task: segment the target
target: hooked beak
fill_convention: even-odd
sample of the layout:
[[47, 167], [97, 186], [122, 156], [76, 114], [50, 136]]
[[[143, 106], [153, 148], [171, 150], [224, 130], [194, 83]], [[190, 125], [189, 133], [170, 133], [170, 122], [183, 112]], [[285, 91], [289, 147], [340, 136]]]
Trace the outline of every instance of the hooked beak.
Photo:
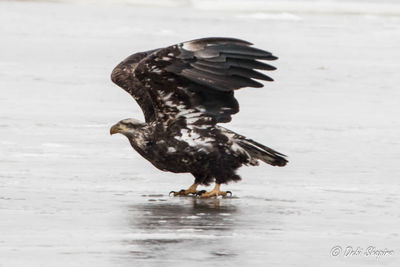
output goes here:
[[120, 133], [122, 130], [117, 123], [116, 125], [112, 126], [110, 130], [110, 135], [117, 134], [115, 133]]

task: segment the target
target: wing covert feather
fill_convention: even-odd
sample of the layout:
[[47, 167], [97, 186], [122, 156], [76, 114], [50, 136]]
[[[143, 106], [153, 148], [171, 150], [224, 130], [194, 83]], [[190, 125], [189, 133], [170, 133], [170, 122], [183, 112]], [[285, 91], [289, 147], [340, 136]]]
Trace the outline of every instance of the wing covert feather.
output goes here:
[[234, 97], [234, 90], [246, 87], [263, 87], [263, 84], [255, 80], [273, 81], [271, 77], [255, 70], [275, 70], [276, 68], [258, 60], [274, 60], [278, 58], [267, 51], [251, 47], [249, 42], [231, 38], [203, 38], [182, 43], [160, 49], [133, 55], [120, 64], [113, 72], [113, 81], [130, 93], [137, 101], [145, 113], [146, 121], [161, 120], [169, 122], [185, 120], [187, 124], [199, 125], [206, 124], [215, 124], [221, 122], [229, 122], [232, 115], [239, 111], [238, 101]]

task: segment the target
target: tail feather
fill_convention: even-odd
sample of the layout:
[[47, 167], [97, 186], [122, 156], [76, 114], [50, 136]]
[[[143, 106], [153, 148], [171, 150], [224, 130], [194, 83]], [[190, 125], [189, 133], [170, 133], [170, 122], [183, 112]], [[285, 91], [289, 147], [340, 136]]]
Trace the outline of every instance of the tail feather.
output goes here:
[[252, 158], [258, 159], [263, 161], [264, 162], [274, 166], [285, 166], [288, 161], [283, 157], [286, 157], [286, 155], [282, 154], [253, 140], [249, 139], [239, 139], [237, 141], [240, 146], [247, 151]]

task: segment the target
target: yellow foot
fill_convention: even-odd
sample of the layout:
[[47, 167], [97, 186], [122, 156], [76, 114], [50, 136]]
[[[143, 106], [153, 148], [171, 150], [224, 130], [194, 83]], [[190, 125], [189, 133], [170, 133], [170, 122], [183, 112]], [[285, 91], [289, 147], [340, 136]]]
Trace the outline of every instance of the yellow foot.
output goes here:
[[202, 191], [201, 191], [197, 194], [202, 198], [207, 198], [215, 196], [215, 197], [222, 196], [224, 197], [228, 195], [228, 193], [231, 197], [232, 195], [231, 191], [220, 191], [220, 184], [216, 184], [213, 190], [208, 192]]
[[190, 194], [197, 195], [199, 191], [196, 190], [198, 185], [199, 184], [195, 183], [194, 184], [190, 186], [187, 190], [183, 189], [177, 192], [173, 191], [170, 192], [169, 195], [173, 194], [173, 196], [186, 196]]

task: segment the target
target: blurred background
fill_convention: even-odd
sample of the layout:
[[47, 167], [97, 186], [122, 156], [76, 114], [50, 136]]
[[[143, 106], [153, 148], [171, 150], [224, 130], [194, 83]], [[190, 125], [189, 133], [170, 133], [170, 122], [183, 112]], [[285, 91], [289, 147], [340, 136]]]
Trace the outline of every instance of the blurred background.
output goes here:
[[[0, 1], [0, 266], [169, 266], [173, 264], [223, 266], [227, 265], [272, 266], [398, 266], [400, 262], [399, 222], [400, 124], [399, 91], [400, 75], [400, 2], [395, 0], [357, 1], [278, 1], [262, 0], [240, 1], [231, 0], [77, 1]], [[276, 80], [262, 88], [243, 89], [235, 93], [242, 109], [227, 127], [288, 155], [290, 164], [283, 169], [265, 165], [240, 170], [243, 181], [222, 187], [233, 192], [233, 198], [214, 200], [168, 197], [168, 191], [185, 188], [192, 183], [191, 175], [160, 172], [134, 152], [123, 136], [109, 136], [109, 128], [123, 118], [143, 118], [141, 110], [129, 95], [110, 81], [110, 73], [119, 62], [133, 53], [209, 36], [226, 36], [247, 40], [279, 57], [274, 64], [278, 70], [268, 74]], [[379, 257], [331, 255], [331, 249], [337, 245], [365, 249], [369, 246], [395, 251], [392, 255]]]

